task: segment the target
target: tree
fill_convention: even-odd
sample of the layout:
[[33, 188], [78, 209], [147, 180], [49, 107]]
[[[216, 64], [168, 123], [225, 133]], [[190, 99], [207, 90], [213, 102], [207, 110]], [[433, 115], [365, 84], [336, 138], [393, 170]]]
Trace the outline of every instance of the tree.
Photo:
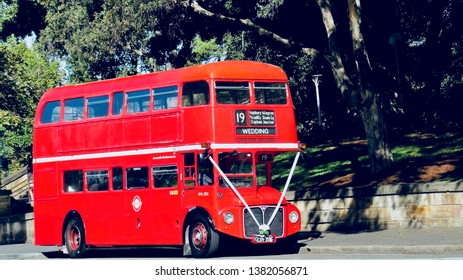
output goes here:
[[[304, 42], [285, 37], [257, 23], [259, 14], [262, 18], [274, 16], [279, 7], [283, 7], [285, 0], [258, 1], [260, 11], [253, 19], [242, 17], [238, 14], [233, 15], [232, 8], [226, 8], [221, 11], [227, 11], [229, 15], [214, 11], [214, 6], [211, 2], [211, 9], [205, 8], [206, 0], [202, 6], [198, 1], [180, 1], [183, 6], [189, 8], [197, 15], [218, 21], [240, 26], [244, 29], [255, 32], [289, 48], [297, 48], [302, 53], [312, 57], [321, 56], [330, 65], [333, 76], [337, 86], [342, 95], [358, 113], [362, 120], [368, 142], [368, 146], [371, 171], [377, 173], [390, 167], [393, 160], [387, 138], [387, 132], [382, 113], [377, 100], [378, 93], [374, 78], [374, 71], [367, 50], [363, 33], [362, 16], [362, 8], [359, 1], [346, 0], [346, 9], [348, 13], [337, 17], [346, 16], [349, 28], [343, 29], [349, 34], [339, 34], [338, 23], [343, 22], [342, 17], [336, 21], [332, 8], [334, 4], [329, 0], [316, 0], [325, 31], [326, 45], [315, 47], [309, 47]], [[339, 41], [341, 36], [348, 36], [351, 43], [349, 51], [342, 49]], [[229, 1], [225, 1], [225, 5], [229, 4]]]
[[77, 0], [64, 2], [59, 0], [42, 1], [47, 11], [46, 20], [48, 24], [43, 31], [40, 40], [46, 47], [48, 51], [66, 61], [72, 71], [71, 76], [72, 82], [80, 82], [111, 78], [156, 70], [168, 63], [181, 66], [185, 65], [188, 59], [184, 56], [179, 55], [183, 50], [188, 49], [195, 33], [188, 34], [188, 27], [178, 25], [183, 22], [181, 13], [176, 12], [177, 7], [171, 5], [169, 1], [156, 0], [110, 1]]
[[36, 106], [40, 98], [45, 91], [61, 83], [62, 75], [59, 70], [59, 63], [49, 60], [46, 55], [41, 52], [38, 47], [32, 48], [27, 47], [24, 41], [12, 36], [5, 42], [0, 42], [0, 80], [0, 124], [6, 129], [5, 140], [5, 147], [6, 157], [11, 161], [10, 170], [16, 170], [30, 163], [32, 156], [32, 139], [33, 123]]
[[404, 74], [409, 82], [405, 98], [406, 113], [408, 117], [414, 121], [415, 127], [422, 129], [430, 129], [443, 131], [452, 130], [461, 130], [463, 123], [460, 114], [461, 93], [463, 89], [463, 20], [461, 13], [463, 6], [463, 2], [456, 0], [443, 0], [421, 1], [414, 0], [410, 1], [398, 1], [396, 10], [400, 21], [401, 33], [407, 43], [402, 45], [402, 51], [406, 54], [401, 57], [405, 63], [406, 68], [402, 69]]
[[17, 37], [24, 37], [35, 33], [37, 36], [45, 26], [44, 15], [45, 17], [45, 10], [36, 0], [14, 0], [6, 1], [2, 0], [0, 3], [0, 40], [6, 40], [10, 35], [14, 35]]

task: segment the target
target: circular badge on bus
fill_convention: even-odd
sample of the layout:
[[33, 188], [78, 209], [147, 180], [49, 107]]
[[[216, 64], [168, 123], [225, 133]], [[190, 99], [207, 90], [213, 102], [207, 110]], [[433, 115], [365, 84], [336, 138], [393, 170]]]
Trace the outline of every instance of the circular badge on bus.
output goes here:
[[135, 212], [139, 212], [142, 206], [142, 201], [140, 197], [138, 196], [136, 196], [133, 198], [132, 205]]

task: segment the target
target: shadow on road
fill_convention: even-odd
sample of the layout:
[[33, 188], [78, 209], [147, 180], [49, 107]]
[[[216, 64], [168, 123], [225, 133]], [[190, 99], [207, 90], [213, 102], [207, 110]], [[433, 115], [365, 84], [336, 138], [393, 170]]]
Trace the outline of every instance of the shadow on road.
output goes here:
[[[254, 245], [248, 240], [242, 240], [226, 236], [221, 239], [221, 248], [214, 257], [245, 257], [290, 254], [297, 254], [299, 250], [304, 244], [298, 241], [304, 239], [320, 237], [320, 233], [312, 233], [304, 232], [296, 236], [297, 240], [293, 239], [294, 242], [285, 243]], [[89, 259], [106, 258], [190, 258], [183, 256], [182, 247], [152, 247], [138, 248], [92, 248], [88, 249], [83, 258]], [[42, 252], [47, 259], [66, 259], [70, 257], [60, 251]]]

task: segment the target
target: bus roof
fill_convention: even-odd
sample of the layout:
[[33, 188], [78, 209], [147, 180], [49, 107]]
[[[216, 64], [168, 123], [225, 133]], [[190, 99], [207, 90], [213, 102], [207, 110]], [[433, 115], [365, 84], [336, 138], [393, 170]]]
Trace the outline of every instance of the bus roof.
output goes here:
[[276, 80], [287, 81], [287, 76], [281, 68], [270, 64], [260, 62], [250, 61], [232, 60], [234, 61], [224, 61], [158, 72], [137, 75], [92, 82], [58, 87], [50, 90], [43, 95], [41, 101], [58, 100], [64, 97], [72, 97], [90, 92], [95, 93], [120, 91], [155, 85], [156, 84], [168, 85], [169, 84], [178, 84], [179, 82], [194, 81], [208, 79], [234, 79], [257, 80]]

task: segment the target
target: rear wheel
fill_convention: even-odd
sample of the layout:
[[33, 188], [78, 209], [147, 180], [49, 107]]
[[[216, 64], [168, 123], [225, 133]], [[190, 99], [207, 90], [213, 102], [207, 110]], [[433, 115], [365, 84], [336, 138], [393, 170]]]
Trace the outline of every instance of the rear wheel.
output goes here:
[[209, 257], [216, 253], [219, 245], [219, 234], [211, 226], [209, 221], [203, 216], [198, 214], [193, 217], [190, 223], [188, 233], [189, 245], [193, 256], [198, 258], [202, 258]]
[[84, 229], [82, 221], [78, 218], [75, 217], [70, 219], [66, 227], [64, 235], [64, 239], [66, 248], [71, 258], [77, 258], [82, 257], [86, 250], [86, 246], [85, 235]]

